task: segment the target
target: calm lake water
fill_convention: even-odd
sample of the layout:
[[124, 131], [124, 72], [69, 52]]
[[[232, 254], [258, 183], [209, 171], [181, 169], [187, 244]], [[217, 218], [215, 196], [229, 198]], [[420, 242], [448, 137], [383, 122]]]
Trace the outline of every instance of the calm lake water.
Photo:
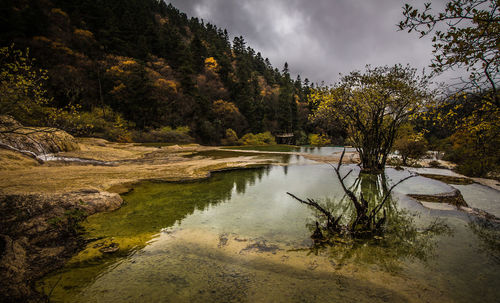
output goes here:
[[[208, 180], [185, 183], [143, 183], [123, 197], [127, 204], [117, 211], [94, 215], [85, 222], [89, 238], [99, 237], [103, 239], [91, 243], [62, 269], [45, 278], [38, 286], [48, 294], [52, 289], [51, 302], [498, 302], [500, 275], [499, 227], [457, 211], [430, 210], [404, 195], [408, 193], [444, 193], [452, 190], [450, 185], [422, 177], [410, 178], [395, 189], [389, 205], [387, 231], [383, 238], [366, 241], [346, 241], [331, 247], [313, 247], [310, 237], [315, 215], [312, 210], [289, 197], [287, 191], [304, 198], [313, 198], [327, 205], [337, 213], [348, 214], [353, 211], [343, 194], [329, 165], [309, 164], [214, 173]], [[458, 186], [469, 205], [485, 209], [500, 217], [500, 195], [495, 190], [475, 184]], [[382, 179], [357, 178], [357, 166], [345, 166], [344, 170], [355, 169], [346, 182], [369, 198], [383, 195]], [[389, 185], [408, 175], [406, 171], [398, 171], [388, 168], [386, 174]], [[98, 249], [112, 242], [120, 244], [120, 251], [104, 256]]]

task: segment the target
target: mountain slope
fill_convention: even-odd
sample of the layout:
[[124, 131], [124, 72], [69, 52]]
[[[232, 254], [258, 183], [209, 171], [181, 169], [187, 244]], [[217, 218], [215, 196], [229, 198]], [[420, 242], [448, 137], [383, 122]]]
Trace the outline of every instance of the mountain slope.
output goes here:
[[[305, 130], [309, 109], [306, 100], [309, 83], [291, 79], [286, 64], [281, 72], [273, 68], [269, 60], [246, 45], [243, 37], [236, 37], [231, 44], [227, 31], [195, 18], [189, 18], [170, 4], [154, 0], [140, 0], [68, 1], [56, 0], [4, 1], [0, 26], [6, 29], [0, 36], [1, 45], [8, 45], [15, 41], [16, 47], [29, 47], [38, 65], [49, 71], [48, 92], [57, 108], [74, 106], [99, 118], [117, 123], [117, 118], [128, 127], [142, 132], [167, 126], [173, 127], [188, 126], [193, 136], [203, 143], [219, 143], [228, 129], [233, 129], [240, 136], [248, 132], [270, 131], [274, 133]], [[75, 127], [73, 123], [60, 123], [62, 127], [78, 135], [95, 135], [96, 128]]]

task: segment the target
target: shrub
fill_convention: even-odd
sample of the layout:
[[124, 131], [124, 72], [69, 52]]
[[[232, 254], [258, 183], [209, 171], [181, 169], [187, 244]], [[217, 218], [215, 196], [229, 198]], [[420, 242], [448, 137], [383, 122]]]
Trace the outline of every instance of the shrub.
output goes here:
[[418, 160], [425, 156], [427, 152], [427, 143], [423, 137], [419, 136], [411, 136], [409, 137], [404, 137], [399, 139], [395, 141], [394, 145], [394, 149], [398, 150], [402, 158], [402, 165], [408, 165], [408, 159]]
[[423, 133], [417, 133], [411, 124], [405, 124], [400, 127], [397, 133], [397, 137], [393, 145], [393, 150], [397, 150], [401, 156], [402, 161], [402, 165], [406, 166], [409, 165], [408, 160], [410, 159], [414, 160], [412, 164], [415, 165], [417, 161], [423, 157], [427, 154], [427, 141], [424, 137]]
[[34, 61], [29, 54], [29, 50], [19, 50], [14, 48], [14, 43], [9, 47], [0, 47], [0, 115], [7, 115], [11, 116], [22, 124], [31, 126], [38, 125], [44, 125], [46, 116], [45, 113], [53, 109], [47, 106], [53, 101], [47, 97], [47, 92], [44, 84], [48, 78], [46, 70], [39, 69], [35, 66]]
[[135, 142], [141, 142], [176, 143], [191, 143], [195, 141], [189, 134], [190, 130], [188, 126], [183, 126], [172, 129], [169, 125], [164, 127], [144, 132], [135, 132], [133, 138]]
[[64, 130], [76, 136], [97, 137], [106, 139], [111, 141], [122, 142], [132, 142], [132, 135], [130, 130], [131, 124], [120, 115], [109, 108], [110, 107], [100, 108], [96, 107], [91, 112], [76, 112], [75, 110], [65, 111], [60, 110], [53, 118], [55, 126]]
[[309, 143], [312, 145], [318, 146], [322, 146], [326, 145], [331, 144], [331, 140], [325, 135], [324, 134], [318, 135], [320, 134], [310, 134], [309, 137]]
[[462, 174], [475, 177], [486, 177], [496, 175], [500, 169], [500, 153], [498, 153], [500, 146], [500, 137], [498, 136], [499, 128], [494, 122], [487, 124], [485, 123], [476, 129], [469, 130], [469, 129], [460, 130], [448, 138], [450, 145], [446, 152], [444, 159], [450, 161], [457, 163], [457, 171]]
[[296, 139], [295, 142], [298, 145], [305, 145], [309, 144], [309, 139], [307, 135], [304, 131], [298, 131], [294, 133]]
[[238, 139], [238, 137], [235, 131], [234, 130], [229, 128], [230, 129], [226, 129], [225, 137], [222, 141], [222, 144], [225, 145], [235, 145], [239, 144]]
[[240, 144], [245, 145], [271, 145], [276, 144], [276, 142], [274, 136], [269, 132], [263, 132], [265, 133], [260, 133], [256, 134], [250, 133], [246, 134], [239, 140]]

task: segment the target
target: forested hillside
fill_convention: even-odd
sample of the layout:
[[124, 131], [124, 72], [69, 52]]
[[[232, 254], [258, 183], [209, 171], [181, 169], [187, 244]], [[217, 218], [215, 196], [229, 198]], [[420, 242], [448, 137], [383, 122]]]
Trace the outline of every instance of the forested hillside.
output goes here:
[[18, 118], [29, 124], [52, 124], [80, 136], [100, 136], [119, 141], [155, 140], [158, 135], [175, 134], [181, 139], [190, 135], [203, 144], [217, 144], [234, 136], [234, 131], [240, 137], [245, 134], [269, 131], [273, 133], [294, 132], [302, 137], [307, 129], [307, 118], [311, 109], [306, 101], [309, 88], [309, 80], [291, 79], [286, 63], [281, 71], [271, 65], [268, 59], [247, 45], [243, 37], [237, 37], [231, 42], [227, 31], [197, 18], [189, 18], [173, 6], [157, 0], [113, 0], [93, 1], [33, 0], [2, 1], [0, 44], [22, 50], [28, 48], [37, 68], [46, 69], [48, 75], [45, 85], [50, 102], [44, 106], [52, 110], [42, 119], [40, 115]]

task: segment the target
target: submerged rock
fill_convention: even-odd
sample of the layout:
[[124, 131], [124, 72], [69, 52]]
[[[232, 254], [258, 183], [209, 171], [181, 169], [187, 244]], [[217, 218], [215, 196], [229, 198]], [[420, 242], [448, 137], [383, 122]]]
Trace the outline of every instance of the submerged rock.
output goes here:
[[119, 244], [117, 243], [111, 243], [110, 245], [100, 248], [99, 251], [106, 254], [113, 253], [119, 250]]
[[445, 203], [453, 205], [457, 207], [463, 206], [468, 207], [468, 206], [463, 197], [461, 193], [457, 188], [452, 191], [447, 193], [436, 194], [432, 195], [420, 194], [408, 194], [408, 196], [421, 201], [439, 203]]
[[226, 234], [222, 234], [220, 235], [219, 236], [219, 241], [218, 246], [219, 248], [223, 247], [227, 245], [229, 238], [228, 240], [228, 235]]
[[257, 241], [248, 245], [240, 251], [240, 253], [245, 252], [255, 252], [260, 253], [269, 252], [275, 254], [278, 250], [282, 250], [280, 247], [274, 244], [267, 244], [267, 240], [263, 240], [261, 241]]

